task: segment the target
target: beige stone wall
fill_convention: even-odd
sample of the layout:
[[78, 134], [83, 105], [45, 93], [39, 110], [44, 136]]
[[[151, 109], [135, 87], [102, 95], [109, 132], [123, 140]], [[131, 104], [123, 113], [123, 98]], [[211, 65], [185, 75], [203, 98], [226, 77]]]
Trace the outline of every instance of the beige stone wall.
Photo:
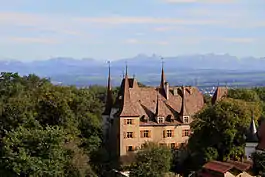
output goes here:
[[[189, 130], [191, 126], [187, 125], [175, 126], [139, 126], [139, 118], [120, 118], [120, 156], [123, 156], [127, 154], [127, 148], [125, 147], [132, 146], [136, 149], [136, 148], [140, 148], [142, 144], [143, 144], [147, 141], [150, 141], [158, 143], [163, 143], [167, 144], [167, 146], [171, 147], [171, 143], [175, 143], [177, 145], [181, 145], [179, 144], [184, 143], [188, 140], [188, 136], [183, 137], [181, 132], [185, 129]], [[172, 130], [174, 135], [174, 137], [168, 137], [164, 138], [163, 135], [163, 131], [165, 130]], [[150, 136], [149, 138], [145, 138], [141, 137], [141, 131], [145, 131], [143, 130], [149, 130], [150, 132]], [[125, 121], [127, 120], [125, 119], [132, 119], [133, 121], [133, 125], [126, 125]], [[126, 138], [127, 131], [128, 132], [133, 132], [134, 135], [133, 138]]]
[[[139, 118], [131, 118], [127, 117], [129, 118], [120, 118], [120, 156], [126, 155], [127, 150], [126, 149], [127, 146], [131, 146], [136, 147], [139, 141]], [[125, 136], [127, 132], [132, 132], [134, 133], [134, 137], [132, 138], [127, 138], [123, 137]], [[127, 119], [131, 119], [133, 120], [133, 124], [131, 125], [126, 125], [125, 122]]]
[[224, 177], [235, 177], [235, 175], [231, 174], [233, 173], [227, 172], [224, 174]]

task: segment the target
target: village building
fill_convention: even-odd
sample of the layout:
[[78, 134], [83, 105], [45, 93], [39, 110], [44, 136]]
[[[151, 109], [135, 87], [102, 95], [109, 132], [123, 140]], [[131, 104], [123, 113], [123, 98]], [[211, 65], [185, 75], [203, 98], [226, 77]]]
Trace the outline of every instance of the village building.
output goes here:
[[204, 107], [204, 97], [197, 87], [187, 86], [177, 86], [171, 87], [166, 80], [163, 66], [162, 68], [160, 86], [156, 87], [139, 87], [136, 78], [129, 78], [126, 66], [126, 72], [121, 84], [119, 92], [114, 103], [113, 100], [111, 86], [110, 68], [109, 67], [108, 86], [107, 97], [105, 110], [103, 114], [103, 125], [105, 141], [111, 153], [116, 155], [122, 163], [129, 162], [137, 150], [141, 148], [142, 144], [148, 141], [155, 142], [163, 146], [167, 146], [172, 148], [176, 148], [187, 143], [189, 137], [191, 133], [190, 124], [193, 120], [193, 116]]
[[201, 170], [197, 173], [199, 177], [251, 177], [253, 176], [251, 170], [252, 164], [249, 162], [228, 161], [226, 162], [214, 161], [210, 161], [203, 166], [202, 170]]

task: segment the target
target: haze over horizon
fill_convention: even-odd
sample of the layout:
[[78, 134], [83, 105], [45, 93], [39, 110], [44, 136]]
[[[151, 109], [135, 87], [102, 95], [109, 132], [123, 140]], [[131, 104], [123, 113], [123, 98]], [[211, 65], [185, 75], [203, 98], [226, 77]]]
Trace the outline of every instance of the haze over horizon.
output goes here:
[[111, 0], [107, 2], [102, 0], [91, 2], [82, 0], [70, 1], [64, 1], [60, 0], [56, 1], [49, 0], [36, 2], [32, 0], [16, 0], [0, 1], [0, 35], [1, 39], [0, 44], [1, 49], [0, 54], [0, 58], [8, 58], [17, 59], [23, 61], [36, 60], [40, 60], [57, 57], [88, 58], [101, 59], [116, 59], [129, 58], [138, 54], [143, 53], [149, 55], [155, 54], [165, 56], [173, 56], [199, 54], [211, 53], [222, 54], [228, 53], [233, 56], [242, 57], [265, 57], [265, 51], [262, 46], [265, 46], [265, 1], [259, 0], [148, 0], [115, 1]]

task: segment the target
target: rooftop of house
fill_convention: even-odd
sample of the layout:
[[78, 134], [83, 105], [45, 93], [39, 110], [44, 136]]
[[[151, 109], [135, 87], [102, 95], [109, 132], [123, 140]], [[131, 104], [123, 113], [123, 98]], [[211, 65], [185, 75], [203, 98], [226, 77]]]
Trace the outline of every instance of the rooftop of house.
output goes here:
[[[232, 161], [230, 160], [226, 162], [215, 161], [211, 161], [207, 163], [203, 166], [203, 170], [204, 169], [220, 173], [232, 172], [233, 173], [235, 171], [241, 172], [245, 172], [249, 170], [251, 167], [252, 166], [251, 163], [246, 162]], [[204, 172], [206, 171], [202, 172], [206, 175], [208, 175]]]
[[[164, 71], [162, 67], [160, 86], [156, 87], [139, 87], [136, 78], [129, 78], [126, 66], [126, 74], [122, 80], [119, 92], [115, 100], [114, 105], [111, 105], [112, 108], [117, 108], [118, 110], [115, 116], [122, 117], [141, 117], [140, 125], [158, 125], [157, 117], [163, 117], [165, 121], [158, 124], [169, 125], [176, 125], [184, 123], [182, 118], [185, 116], [189, 116], [191, 120], [193, 115], [200, 111], [204, 106], [204, 98], [202, 94], [197, 87], [189, 86], [176, 86], [172, 87], [166, 81]], [[227, 87], [218, 87], [214, 95], [213, 99], [213, 103], [217, 102], [227, 94]], [[106, 108], [108, 114], [110, 114], [110, 106], [109, 101], [107, 101]], [[110, 78], [108, 81], [108, 88], [110, 88]], [[108, 89], [108, 94], [112, 93]], [[107, 98], [109, 99], [112, 98], [108, 95]]]
[[[167, 91], [163, 90], [166, 88], [156, 87], [139, 87], [135, 78], [128, 78], [128, 86], [126, 86], [126, 78], [124, 78], [122, 82], [120, 92], [117, 97], [114, 107], [120, 108], [120, 117], [124, 117], [139, 116], [149, 121], [142, 123], [144, 124], [155, 124], [155, 116], [166, 118], [165, 124], [179, 124], [182, 122], [179, 118], [180, 114], [184, 114], [187, 116], [191, 116], [193, 115], [203, 108], [204, 104], [203, 94], [195, 87], [169, 87]], [[182, 107], [185, 102], [184, 108]], [[184, 112], [180, 110], [185, 110]], [[183, 98], [185, 101], [184, 103]]]
[[228, 88], [226, 87], [217, 87], [217, 88], [212, 98], [212, 104], [214, 104], [219, 101], [223, 98], [227, 96], [228, 92]]

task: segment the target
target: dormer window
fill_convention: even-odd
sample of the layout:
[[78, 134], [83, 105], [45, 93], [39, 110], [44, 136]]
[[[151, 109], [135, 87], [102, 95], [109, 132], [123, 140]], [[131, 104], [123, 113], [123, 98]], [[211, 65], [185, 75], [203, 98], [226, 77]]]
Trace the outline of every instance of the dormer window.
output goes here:
[[183, 123], [189, 123], [189, 116], [184, 116], [183, 119]]
[[144, 115], [141, 117], [141, 121], [144, 122], [148, 122], [148, 118]]
[[168, 115], [167, 118], [167, 119], [169, 122], [173, 122], [174, 121], [174, 117], [172, 115]]
[[164, 119], [165, 118], [161, 117], [156, 118], [158, 119], [158, 123], [164, 123]]

